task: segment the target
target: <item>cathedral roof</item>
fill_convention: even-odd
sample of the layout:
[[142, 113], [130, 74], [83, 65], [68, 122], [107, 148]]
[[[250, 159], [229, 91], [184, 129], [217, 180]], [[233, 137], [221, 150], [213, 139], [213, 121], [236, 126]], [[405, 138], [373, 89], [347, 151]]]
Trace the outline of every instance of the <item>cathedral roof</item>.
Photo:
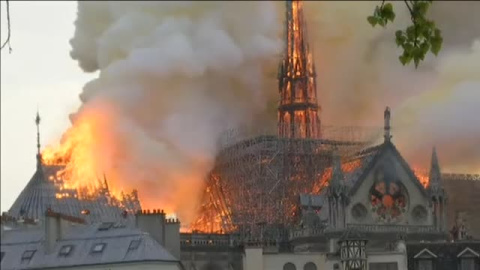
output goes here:
[[56, 189], [52, 181], [48, 181], [48, 176], [55, 176], [57, 172], [61, 170], [62, 166], [42, 166], [36, 170], [34, 174], [23, 190], [17, 198], [8, 212], [10, 216], [17, 217], [22, 216], [33, 219], [38, 219], [44, 215], [48, 207], [55, 207], [57, 203], [56, 197]]
[[[125, 209], [119, 205], [112, 203], [109, 197], [100, 193], [97, 199], [79, 199], [78, 194], [76, 190], [66, 190], [69, 196], [64, 198], [57, 198], [57, 195], [60, 191], [59, 187], [54, 180], [59, 172], [65, 167], [62, 166], [48, 165], [40, 164], [31, 179], [17, 198], [9, 210], [8, 215], [15, 218], [26, 218], [36, 220], [43, 219], [46, 212], [49, 209], [56, 212], [71, 216], [84, 218], [89, 222], [96, 222], [122, 219], [122, 213]], [[90, 214], [86, 217], [81, 214], [83, 210], [88, 210]], [[139, 209], [129, 209], [134, 211], [141, 210]]]
[[407, 173], [414, 182], [414, 183], [425, 196], [426, 194], [425, 189], [409, 165], [396, 148], [389, 140], [384, 143], [369, 150], [368, 154], [362, 155], [361, 159], [363, 160], [361, 168], [361, 171], [357, 172], [350, 180], [352, 187], [349, 194], [354, 194], [361, 184], [369, 172], [374, 166], [384, 155], [387, 151], [391, 151], [394, 157], [399, 163]]
[[[401, 155], [394, 145], [389, 141], [388, 141], [381, 144], [361, 150], [352, 157], [342, 162], [341, 168], [344, 175], [345, 184], [349, 189], [350, 196], [354, 194], [361, 184], [363, 180], [374, 166], [382, 157], [386, 151], [391, 150], [394, 156], [411, 177], [411, 179], [416, 179], [415, 183], [420, 189], [422, 193], [426, 191], [406, 161]], [[321, 181], [323, 183], [327, 182], [331, 179], [332, 173], [332, 168], [327, 168], [325, 171]], [[318, 193], [319, 189], [314, 189], [314, 193]]]

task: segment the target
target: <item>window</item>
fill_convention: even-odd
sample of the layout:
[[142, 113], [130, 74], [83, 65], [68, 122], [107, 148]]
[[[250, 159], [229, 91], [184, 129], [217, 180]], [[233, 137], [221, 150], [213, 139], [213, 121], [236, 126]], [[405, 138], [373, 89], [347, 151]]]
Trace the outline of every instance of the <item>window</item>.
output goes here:
[[462, 258], [461, 261], [461, 270], [475, 270], [475, 258]]
[[397, 262], [389, 262], [387, 263], [370, 263], [369, 266], [369, 270], [398, 270], [398, 267]]
[[28, 260], [32, 259], [36, 251], [37, 250], [29, 250], [25, 251], [22, 255], [21, 260]]
[[106, 223], [102, 223], [98, 228], [99, 231], [105, 231], [110, 229], [114, 224], [113, 222], [104, 222]]
[[283, 270], [296, 270], [296, 268], [294, 264], [289, 262], [287, 263], [283, 266]]
[[304, 270], [317, 270], [317, 266], [312, 262], [309, 262], [304, 265]]
[[429, 259], [419, 259], [417, 262], [417, 266], [416, 270], [433, 270], [433, 261]]
[[134, 250], [138, 249], [139, 246], [141, 241], [140, 239], [136, 239], [138, 240], [133, 240], [131, 241], [129, 246], [128, 249], [129, 250]]
[[59, 252], [59, 256], [68, 256], [71, 252], [73, 249], [73, 245], [64, 245], [66, 246], [62, 246]]
[[99, 253], [103, 252], [104, 249], [106, 245], [105, 243], [98, 243], [100, 244], [95, 244], [92, 249], [91, 252], [92, 253]]

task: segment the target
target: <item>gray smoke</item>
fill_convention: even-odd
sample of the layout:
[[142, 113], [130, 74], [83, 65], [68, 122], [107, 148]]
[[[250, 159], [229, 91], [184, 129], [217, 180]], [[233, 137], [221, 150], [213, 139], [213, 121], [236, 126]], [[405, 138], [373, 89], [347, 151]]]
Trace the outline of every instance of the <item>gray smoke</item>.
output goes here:
[[95, 147], [97, 169], [105, 171], [113, 186], [123, 190], [138, 189], [144, 208], [163, 208], [169, 212], [175, 212], [186, 224], [190, 220], [205, 176], [210, 168], [217, 151], [217, 142], [221, 134], [228, 128], [251, 124], [253, 119], [265, 112], [266, 105], [264, 64], [277, 56], [282, 45], [279, 34], [280, 28], [274, 4], [269, 2], [175, 2], [171, 1], [153, 2], [79, 2], [75, 34], [71, 42], [72, 47], [71, 56], [78, 61], [83, 70], [89, 72], [99, 71], [99, 77], [88, 83], [81, 94], [82, 106], [72, 118], [73, 126], [80, 125], [82, 117], [99, 115], [99, 123], [93, 127], [103, 143], [93, 143], [90, 147]]
[[405, 28], [411, 23], [404, 2], [393, 2], [397, 15], [394, 24], [389, 24], [386, 29], [379, 27], [372, 28], [366, 19], [381, 2], [342, 2], [306, 2], [310, 39], [315, 50], [318, 78], [320, 102], [323, 109], [322, 119], [324, 123], [339, 125], [383, 125], [383, 109], [388, 105], [392, 108], [393, 141], [410, 162], [417, 167], [428, 168], [432, 146], [437, 147], [442, 169], [449, 171], [480, 173], [480, 118], [474, 116], [480, 112], [480, 57], [477, 43], [480, 38], [480, 19], [477, 15], [480, 11], [480, 3], [459, 1], [451, 2], [434, 2], [429, 14], [443, 31], [445, 45], [437, 58], [430, 54], [417, 70], [412, 66], [402, 66], [398, 59], [400, 52], [395, 43], [394, 31]]

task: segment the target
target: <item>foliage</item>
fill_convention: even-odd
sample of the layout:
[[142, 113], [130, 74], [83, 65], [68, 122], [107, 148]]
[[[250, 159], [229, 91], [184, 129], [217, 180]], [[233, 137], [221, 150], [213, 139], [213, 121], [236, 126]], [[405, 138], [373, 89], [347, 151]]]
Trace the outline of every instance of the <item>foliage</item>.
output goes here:
[[[433, 21], [426, 18], [427, 12], [433, 1], [416, 0], [418, 1], [404, 1], [410, 13], [412, 22], [413, 24], [409, 26], [404, 30], [398, 30], [395, 35], [396, 45], [403, 48], [403, 54], [399, 57], [399, 61], [404, 65], [409, 64], [413, 59], [416, 69], [422, 60], [423, 61], [426, 55], [429, 51], [437, 56], [442, 46], [443, 40], [440, 29], [438, 29]], [[391, 3], [386, 3], [383, 1], [381, 6], [376, 7], [373, 15], [367, 18], [368, 22], [374, 27], [378, 24], [384, 28], [389, 22], [393, 22], [395, 18], [395, 14]]]

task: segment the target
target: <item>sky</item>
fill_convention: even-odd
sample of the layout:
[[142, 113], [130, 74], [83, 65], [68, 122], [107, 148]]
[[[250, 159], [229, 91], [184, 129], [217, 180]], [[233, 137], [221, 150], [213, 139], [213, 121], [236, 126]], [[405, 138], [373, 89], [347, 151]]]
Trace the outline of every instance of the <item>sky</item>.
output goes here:
[[[10, 6], [11, 28], [11, 40], [12, 54], [7, 49], [1, 50], [1, 211], [7, 211], [35, 171], [36, 137], [35, 115], [38, 107], [42, 121], [40, 128], [42, 145], [54, 142], [69, 125], [68, 115], [78, 107], [80, 103], [78, 96], [84, 84], [96, 74], [87, 74], [80, 70], [76, 61], [72, 60], [69, 55], [70, 47], [69, 41], [74, 31], [74, 22], [77, 5], [76, 1], [54, 2], [41, 1], [37, 2], [11, 1]], [[1, 41], [5, 41], [7, 30], [7, 23], [5, 13], [5, 2], [1, 1]]]

